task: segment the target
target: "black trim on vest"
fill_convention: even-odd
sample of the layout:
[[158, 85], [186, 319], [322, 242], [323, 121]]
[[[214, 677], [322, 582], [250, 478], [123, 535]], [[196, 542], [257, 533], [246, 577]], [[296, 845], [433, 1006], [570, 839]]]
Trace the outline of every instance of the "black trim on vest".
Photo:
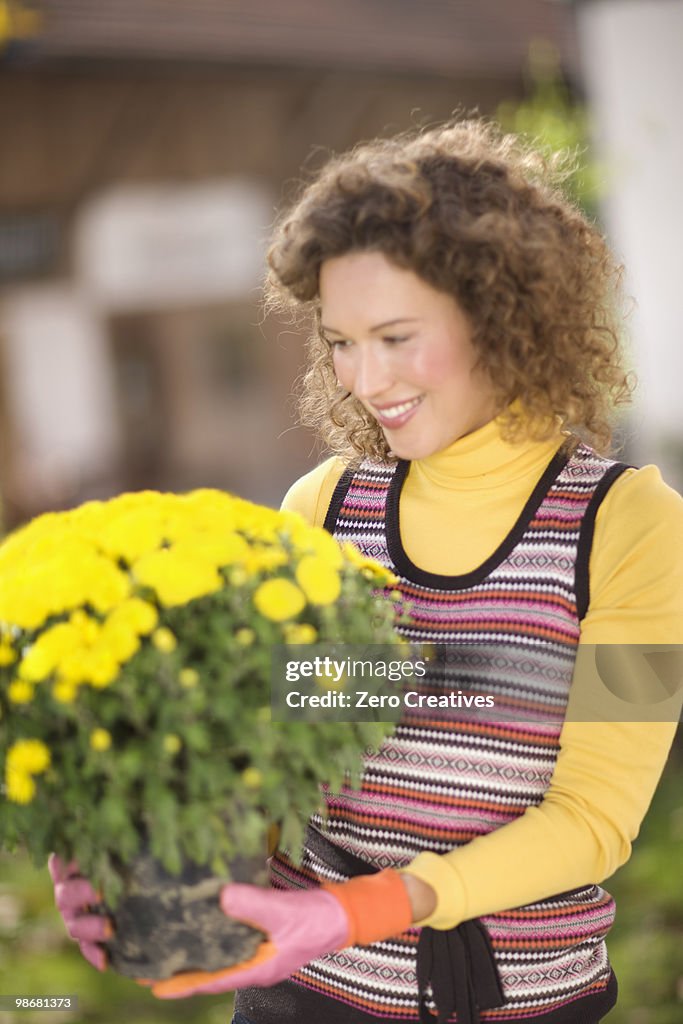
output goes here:
[[333, 534], [335, 529], [338, 517], [357, 468], [353, 468], [347, 467], [343, 472], [334, 489], [323, 525], [324, 529]]
[[582, 521], [578, 540], [575, 573], [575, 590], [578, 620], [582, 621], [587, 612], [590, 598], [589, 561], [591, 552], [597, 513], [601, 503], [614, 482], [619, 478], [626, 469], [635, 468], [627, 464], [621, 463], [614, 463], [605, 473], [596, 487], [587, 507]]
[[521, 540], [531, 521], [557, 478], [569, 460], [567, 452], [561, 447], [555, 454], [540, 478], [511, 530], [498, 547], [479, 567], [464, 574], [450, 576], [429, 572], [418, 567], [410, 560], [401, 542], [399, 504], [401, 491], [411, 463], [401, 460], [390, 483], [386, 503], [386, 534], [389, 554], [398, 572], [407, 580], [428, 588], [452, 591], [464, 589], [482, 583], [486, 578], [512, 551]]

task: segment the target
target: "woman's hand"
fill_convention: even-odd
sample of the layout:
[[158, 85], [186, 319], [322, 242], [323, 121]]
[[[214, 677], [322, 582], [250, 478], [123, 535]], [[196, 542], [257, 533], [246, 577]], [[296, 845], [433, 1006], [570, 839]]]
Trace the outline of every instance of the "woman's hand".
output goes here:
[[90, 913], [90, 909], [101, 902], [101, 896], [94, 889], [88, 880], [81, 876], [77, 862], [66, 864], [56, 854], [51, 854], [48, 861], [48, 869], [54, 885], [55, 901], [70, 937], [77, 941], [83, 957], [98, 970], [105, 971], [107, 964], [107, 954], [98, 943], [111, 938], [113, 931], [112, 924], [107, 917]]
[[228, 916], [242, 920], [266, 933], [268, 937], [250, 961], [221, 971], [185, 973], [153, 984], [151, 990], [158, 998], [180, 998], [200, 993], [211, 994], [249, 986], [269, 986], [285, 979], [310, 961], [353, 944], [365, 945], [399, 934], [411, 925], [413, 911], [407, 887], [399, 873], [391, 868], [376, 874], [358, 877], [344, 883], [302, 891], [282, 891], [234, 883], [223, 888], [220, 898], [221, 907]]

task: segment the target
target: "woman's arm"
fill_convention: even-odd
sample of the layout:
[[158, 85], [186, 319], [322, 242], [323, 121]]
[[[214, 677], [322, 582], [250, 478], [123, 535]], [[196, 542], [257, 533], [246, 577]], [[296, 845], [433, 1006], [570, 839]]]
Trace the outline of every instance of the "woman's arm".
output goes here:
[[[443, 856], [424, 851], [405, 870], [433, 887], [438, 900], [434, 911], [420, 923], [444, 929], [470, 918], [519, 906], [586, 884], [600, 883], [626, 862], [665, 765], [676, 730], [682, 694], [678, 694], [678, 709], [667, 706], [668, 722], [582, 721], [585, 688], [591, 677], [577, 671], [560, 740], [560, 752], [550, 785], [541, 804], [527, 809], [518, 819]], [[627, 473], [614, 484], [599, 510], [590, 562], [591, 600], [582, 627], [579, 656], [588, 644], [683, 644], [683, 499], [663, 483], [655, 466]]]
[[333, 457], [328, 459], [299, 479], [290, 487], [281, 504], [283, 510], [299, 512], [311, 525], [322, 526], [336, 485], [344, 470], [344, 465], [340, 459]]
[[560, 755], [548, 790], [540, 805], [528, 808], [519, 818], [444, 855], [423, 852], [404, 870], [434, 888], [437, 900], [434, 910], [418, 923], [449, 929], [464, 920], [520, 906], [609, 877], [627, 859], [662, 772], [676, 728], [676, 723], [615, 723], [567, 722], [562, 730]]

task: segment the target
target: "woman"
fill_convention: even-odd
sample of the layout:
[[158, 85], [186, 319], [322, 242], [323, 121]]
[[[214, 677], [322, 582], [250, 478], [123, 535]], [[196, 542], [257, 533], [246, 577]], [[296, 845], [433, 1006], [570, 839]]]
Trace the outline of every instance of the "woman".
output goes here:
[[[300, 868], [281, 851], [272, 858], [273, 890], [229, 885], [220, 900], [225, 911], [259, 925], [270, 935], [253, 963], [210, 975], [182, 976], [153, 986], [160, 998], [238, 988], [235, 1024], [323, 1021], [336, 1024], [450, 1019], [594, 1024], [615, 1004], [617, 988], [603, 942], [614, 916], [614, 902], [598, 884], [627, 859], [667, 757], [676, 724], [576, 721], [577, 686], [570, 688], [578, 655], [591, 644], [675, 644], [683, 610], [683, 503], [652, 466], [637, 471], [608, 458], [610, 408], [628, 398], [631, 388], [619, 351], [618, 268], [598, 231], [552, 186], [553, 173], [538, 156], [478, 120], [362, 146], [328, 163], [279, 226], [270, 255], [272, 303], [309, 313], [315, 323], [303, 396], [304, 418], [317, 426], [335, 455], [294, 485], [283, 503], [393, 568], [410, 618], [403, 632], [419, 643], [456, 646], [452, 665], [426, 682], [433, 690], [462, 678], [468, 650], [475, 646], [479, 684], [506, 694], [526, 703], [515, 720], [406, 712], [394, 735], [365, 759], [361, 790], [327, 795], [328, 816], [312, 820]], [[57, 899], [86, 954], [103, 967], [101, 921], [84, 912], [84, 883], [56, 863]], [[552, 677], [553, 713], [547, 712]]]

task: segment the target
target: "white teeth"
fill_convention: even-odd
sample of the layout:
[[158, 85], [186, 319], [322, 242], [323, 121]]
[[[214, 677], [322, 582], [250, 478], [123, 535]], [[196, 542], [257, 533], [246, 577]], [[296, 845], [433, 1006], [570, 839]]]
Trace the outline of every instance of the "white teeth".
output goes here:
[[421, 400], [421, 398], [417, 398], [379, 411], [382, 418], [387, 419], [397, 418], [398, 417], [417, 405]]

